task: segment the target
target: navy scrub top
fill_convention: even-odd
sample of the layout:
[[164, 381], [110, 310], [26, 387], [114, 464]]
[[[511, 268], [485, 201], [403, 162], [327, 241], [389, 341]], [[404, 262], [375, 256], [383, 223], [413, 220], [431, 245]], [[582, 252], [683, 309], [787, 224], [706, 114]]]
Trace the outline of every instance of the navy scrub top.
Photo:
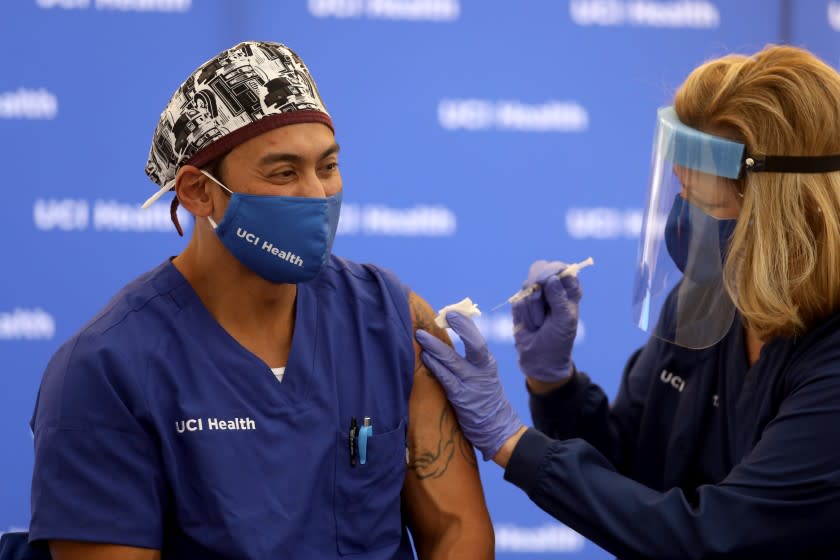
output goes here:
[[[412, 558], [412, 554], [400, 510], [400, 495], [405, 474], [407, 405], [413, 377], [412, 327], [405, 288], [387, 271], [333, 257], [315, 280], [298, 286], [294, 335], [283, 381], [279, 383], [268, 366], [230, 337], [208, 312], [181, 273], [168, 261], [126, 286], [103, 311], [58, 350], [45, 371], [32, 421], [35, 443], [30, 540], [67, 539], [162, 549], [163, 558], [338, 558], [348, 555], [361, 559]], [[373, 428], [365, 465], [350, 466], [348, 434], [351, 418], [370, 417]]]
[[538, 506], [620, 558], [672, 559], [715, 558], [840, 558], [840, 417], [840, 318], [837, 314], [799, 339], [776, 339], [765, 345], [757, 362], [749, 368], [739, 319], [724, 339], [712, 348], [690, 351], [653, 338], [629, 359], [616, 400], [610, 405], [603, 391], [581, 372], [559, 390], [543, 395], [531, 395], [530, 405], [536, 429], [525, 432], [506, 467], [505, 478], [523, 489]]

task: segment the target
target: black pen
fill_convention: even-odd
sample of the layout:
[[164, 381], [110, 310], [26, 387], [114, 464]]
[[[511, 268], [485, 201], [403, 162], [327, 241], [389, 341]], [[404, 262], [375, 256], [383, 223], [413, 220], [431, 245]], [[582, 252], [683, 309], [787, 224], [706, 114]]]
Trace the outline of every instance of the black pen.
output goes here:
[[358, 426], [357, 421], [355, 416], [352, 416], [351, 419], [349, 431], [349, 447], [350, 465], [354, 468], [356, 465], [356, 442], [358, 430]]

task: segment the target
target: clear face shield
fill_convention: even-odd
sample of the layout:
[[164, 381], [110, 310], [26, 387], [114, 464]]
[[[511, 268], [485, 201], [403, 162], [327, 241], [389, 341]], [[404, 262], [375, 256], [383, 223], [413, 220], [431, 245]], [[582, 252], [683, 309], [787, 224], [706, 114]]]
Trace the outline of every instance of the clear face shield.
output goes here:
[[633, 300], [634, 322], [649, 334], [687, 348], [700, 349], [714, 345], [728, 332], [735, 316], [735, 306], [724, 287], [722, 271], [727, 249], [741, 206], [742, 195], [738, 190], [736, 180], [741, 173], [745, 149], [743, 144], [699, 131], [680, 123], [672, 106], [659, 109], [653, 154], [650, 190], [642, 226], [637, 275]]

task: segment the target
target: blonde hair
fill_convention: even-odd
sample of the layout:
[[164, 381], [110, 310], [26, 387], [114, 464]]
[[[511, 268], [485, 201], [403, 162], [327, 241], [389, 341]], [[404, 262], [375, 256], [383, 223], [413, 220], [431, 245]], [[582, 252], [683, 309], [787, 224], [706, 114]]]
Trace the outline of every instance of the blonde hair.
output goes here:
[[[764, 341], [777, 336], [794, 337], [802, 335], [840, 309], [840, 172], [809, 174], [744, 172], [736, 187], [745, 196], [724, 268], [725, 285], [747, 325]], [[745, 144], [749, 155], [840, 155], [840, 74], [810, 53], [800, 48], [770, 45], [753, 56], [730, 55], [705, 63], [693, 71], [677, 92], [674, 107], [681, 121], [695, 128], [715, 132]]]

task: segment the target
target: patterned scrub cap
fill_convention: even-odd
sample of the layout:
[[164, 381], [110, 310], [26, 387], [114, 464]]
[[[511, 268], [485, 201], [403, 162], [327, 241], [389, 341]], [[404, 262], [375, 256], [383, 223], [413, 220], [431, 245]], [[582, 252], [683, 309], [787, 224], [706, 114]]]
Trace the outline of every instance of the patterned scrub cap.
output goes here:
[[[247, 140], [275, 128], [298, 123], [319, 122], [333, 129], [333, 124], [308, 69], [296, 53], [282, 43], [247, 41], [221, 52], [195, 70], [175, 92], [163, 112], [154, 133], [145, 172], [161, 188], [142, 205], [146, 208], [175, 186], [176, 173], [182, 165], [204, 166]], [[181, 234], [175, 213], [177, 197], [172, 202], [173, 221]]]

